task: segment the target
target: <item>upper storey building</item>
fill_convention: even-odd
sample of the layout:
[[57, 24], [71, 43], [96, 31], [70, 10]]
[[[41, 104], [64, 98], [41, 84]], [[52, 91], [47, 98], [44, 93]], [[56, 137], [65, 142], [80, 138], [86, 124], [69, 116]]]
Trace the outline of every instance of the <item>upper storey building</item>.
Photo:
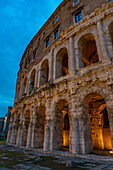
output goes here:
[[113, 0], [64, 0], [30, 42], [23, 55], [20, 64], [20, 69], [18, 73], [15, 98], [7, 141], [8, 143], [34, 148], [42, 148], [45, 150], [57, 150], [66, 148], [73, 154], [83, 153], [81, 154], [92, 152], [93, 149], [105, 149], [112, 150], [113, 142]]
[[[20, 99], [22, 99], [23, 95], [29, 95], [36, 89], [49, 82], [55, 82], [61, 80], [57, 78], [65, 79], [74, 75], [78, 75], [78, 72], [84, 70], [79, 69], [86, 67], [94, 63], [97, 63], [96, 65], [100, 67], [99, 63], [104, 63], [109, 62], [112, 57], [112, 44], [113, 40], [112, 35], [112, 17], [110, 17], [109, 23], [107, 17], [105, 21], [105, 17], [106, 13], [105, 8], [105, 3], [109, 2], [109, 0], [94, 1], [88, 0], [81, 0], [71, 1], [65, 0], [60, 5], [48, 20], [31, 41], [27, 47], [22, 57], [20, 64], [20, 69], [18, 73], [17, 86], [16, 90], [15, 103]], [[112, 11], [111, 11], [109, 15], [112, 15]], [[89, 68], [87, 67], [83, 72]], [[110, 4], [108, 8], [110, 8]], [[94, 67], [94, 65], [91, 66]]]

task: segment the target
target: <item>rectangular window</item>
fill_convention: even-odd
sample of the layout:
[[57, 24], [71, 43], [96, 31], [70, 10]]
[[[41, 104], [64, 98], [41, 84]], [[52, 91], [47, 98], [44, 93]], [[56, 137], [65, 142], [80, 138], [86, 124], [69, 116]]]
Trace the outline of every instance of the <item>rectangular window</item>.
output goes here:
[[36, 59], [36, 51], [34, 51], [33, 55], [33, 59]]
[[57, 38], [59, 35], [58, 28], [55, 32], [54, 39], [58, 39]]
[[46, 49], [50, 44], [49, 37], [46, 41]]
[[80, 0], [75, 0], [73, 4], [76, 5], [79, 1]]
[[58, 21], [59, 19], [59, 17], [56, 17], [55, 21]]
[[79, 12], [75, 14], [75, 23], [77, 23], [82, 20], [82, 14], [80, 10]]

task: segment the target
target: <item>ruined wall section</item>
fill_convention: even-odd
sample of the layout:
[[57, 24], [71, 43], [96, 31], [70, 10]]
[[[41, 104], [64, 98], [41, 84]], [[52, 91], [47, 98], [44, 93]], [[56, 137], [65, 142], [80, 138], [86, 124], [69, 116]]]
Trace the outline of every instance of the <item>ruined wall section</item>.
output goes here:
[[[24, 70], [19, 71], [17, 82], [16, 97], [12, 112], [12, 116], [8, 135], [7, 142], [13, 144], [20, 146], [32, 147], [32, 148], [41, 146], [45, 151], [60, 147], [54, 139], [55, 125], [55, 118], [57, 117], [60, 122], [62, 119], [60, 114], [62, 109], [58, 105], [60, 101], [64, 101], [68, 108], [70, 123], [69, 148], [69, 152], [76, 154], [82, 153], [83, 154], [92, 152], [91, 130], [88, 110], [85, 103], [91, 102], [89, 100], [95, 99], [95, 95], [100, 96], [104, 100], [108, 114], [110, 127], [111, 139], [111, 143], [109, 146], [113, 145], [113, 94], [112, 96], [113, 90], [113, 51], [112, 36], [112, 31], [110, 30], [113, 26], [113, 1], [106, 4], [102, 4], [101, 8], [96, 8], [93, 12], [86, 16], [79, 22], [71, 25], [64, 30], [55, 41], [53, 41], [49, 47], [41, 51], [42, 57], [34, 59]], [[84, 65], [83, 60], [84, 55], [88, 48], [88, 44], [92, 43], [95, 44], [94, 50], [96, 58], [98, 54], [98, 59], [95, 63], [91, 60], [89, 64], [88, 58], [85, 58], [87, 65]], [[60, 57], [61, 59], [64, 53], [68, 56], [67, 66], [66, 68], [68, 73], [64, 76], [62, 75], [61, 62]], [[60, 128], [58, 141], [62, 141], [61, 129]], [[64, 26], [62, 22], [66, 19], [61, 17], [58, 22], [61, 21], [60, 26]], [[72, 3], [68, 1], [67, 4], [69, 10], [71, 7]], [[33, 40], [30, 45], [33, 44], [33, 49], [37, 40]], [[33, 50], [32, 48], [26, 52], [32, 54]], [[43, 136], [40, 135], [39, 131], [43, 131]], [[60, 76], [56, 76], [60, 69]], [[99, 0], [100, 5], [104, 2]], [[54, 115], [58, 112], [59, 117]], [[52, 28], [50, 23], [48, 29]], [[62, 9], [60, 12], [64, 10], [62, 5]], [[68, 5], [71, 3], [70, 8]], [[26, 84], [26, 87], [22, 87]], [[44, 83], [41, 81], [44, 80]]]
[[[46, 23], [37, 34], [30, 43], [26, 49], [23, 55], [22, 60], [20, 64], [20, 68], [19, 73], [23, 72], [25, 68], [27, 58], [30, 58], [31, 60], [29, 64], [27, 64], [27, 68], [29, 72], [30, 71], [33, 65], [38, 63], [42, 60], [45, 55], [47, 55], [50, 50], [50, 48], [46, 49], [46, 52], [45, 49], [45, 41], [49, 35], [50, 37], [50, 46], [53, 44], [54, 40], [54, 31], [58, 26], [59, 28], [59, 35], [62, 33], [64, 33], [65, 29], [69, 28], [70, 26], [74, 24], [73, 17], [74, 13], [80, 9], [82, 8], [83, 11], [82, 12], [83, 17], [84, 17], [90, 14], [96, 8], [100, 8], [103, 3], [107, 3], [109, 1], [107, 0], [96, 1], [96, 2], [90, 0], [88, 1], [80, 0], [78, 4], [74, 6], [73, 5], [73, 0], [69, 1], [63, 1], [63, 2], [52, 15]], [[36, 60], [33, 60], [33, 54], [36, 49]], [[56, 21], [56, 18], [59, 17], [58, 21]]]

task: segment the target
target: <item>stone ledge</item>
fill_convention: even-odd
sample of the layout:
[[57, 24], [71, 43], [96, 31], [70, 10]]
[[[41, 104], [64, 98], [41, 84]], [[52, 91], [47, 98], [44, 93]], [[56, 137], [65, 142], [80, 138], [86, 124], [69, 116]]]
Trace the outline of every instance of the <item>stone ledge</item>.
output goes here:
[[8, 144], [7, 145], [21, 149], [28, 150], [29, 151], [33, 151], [39, 153], [44, 153], [50, 155], [56, 155], [68, 157], [75, 157], [87, 159], [92, 159], [104, 161], [108, 161], [113, 162], [113, 157], [109, 156], [102, 156], [91, 154], [80, 155], [76, 154], [72, 154], [68, 152], [58, 151], [43, 151], [43, 149], [38, 149], [28, 148], [21, 146], [19, 146]]

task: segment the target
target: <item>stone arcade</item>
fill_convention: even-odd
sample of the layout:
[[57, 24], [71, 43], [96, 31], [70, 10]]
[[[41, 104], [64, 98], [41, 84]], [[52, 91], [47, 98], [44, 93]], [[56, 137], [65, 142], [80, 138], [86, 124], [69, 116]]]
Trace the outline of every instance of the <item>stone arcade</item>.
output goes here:
[[107, 0], [64, 0], [55, 11], [31, 41], [27, 47], [22, 57], [20, 64], [20, 68], [17, 79], [15, 99], [12, 111], [9, 130], [7, 139], [7, 143], [19, 146], [24, 146], [27, 148], [41, 148], [45, 151], [66, 150], [73, 154], [83, 154], [92, 152], [94, 149], [99, 150], [113, 150], [113, 1]]

